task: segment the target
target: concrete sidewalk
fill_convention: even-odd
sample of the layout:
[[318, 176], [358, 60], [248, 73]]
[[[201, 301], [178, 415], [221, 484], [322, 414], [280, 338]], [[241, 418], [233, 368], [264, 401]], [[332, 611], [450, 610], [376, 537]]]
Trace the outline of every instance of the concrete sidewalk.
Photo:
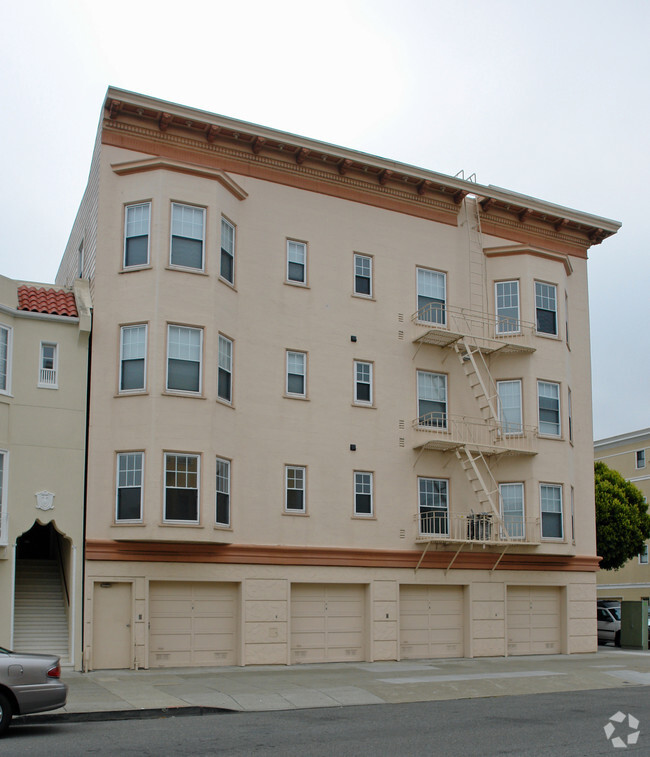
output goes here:
[[185, 668], [127, 671], [64, 672], [62, 678], [69, 687], [67, 707], [54, 712], [20, 718], [17, 722], [39, 721], [149, 717], [171, 714], [177, 708], [187, 708], [187, 714], [211, 711], [260, 711], [441, 700], [587, 690], [650, 684], [650, 653], [603, 647], [595, 654], [363, 663], [339, 663], [287, 666]]

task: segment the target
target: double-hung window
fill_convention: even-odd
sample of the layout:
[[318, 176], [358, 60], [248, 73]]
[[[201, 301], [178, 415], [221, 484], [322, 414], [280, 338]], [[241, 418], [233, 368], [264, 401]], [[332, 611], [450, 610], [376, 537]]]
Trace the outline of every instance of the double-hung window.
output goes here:
[[505, 334], [518, 333], [520, 330], [520, 319], [519, 282], [516, 280], [510, 281], [496, 282], [495, 287], [495, 292], [497, 323], [497, 334]]
[[446, 326], [446, 274], [428, 269], [417, 268], [417, 304], [418, 310], [417, 317], [419, 321]]
[[120, 344], [120, 392], [144, 391], [146, 383], [146, 363], [147, 325], [141, 324], [121, 327]]
[[373, 378], [373, 364], [369, 362], [355, 361], [354, 366], [355, 379], [354, 388], [354, 403], [364, 405], [372, 405], [373, 401], [373, 394], [372, 390]]
[[647, 565], [648, 563], [648, 544], [646, 543], [643, 548], [641, 552], [639, 553], [638, 558], [639, 564], [643, 564]]
[[552, 436], [560, 436], [561, 432], [560, 413], [560, 386], [556, 383], [542, 381], [538, 381], [538, 410], [539, 432], [540, 434]]
[[116, 522], [138, 522], [142, 520], [143, 480], [144, 452], [126, 452], [117, 454], [116, 510]]
[[447, 429], [447, 375], [424, 371], [417, 371], [418, 408], [418, 425], [443, 429]]
[[497, 392], [498, 400], [499, 418], [502, 433], [511, 435], [523, 433], [522, 414], [522, 389], [521, 380], [509, 380], [507, 381], [497, 381]]
[[646, 454], [645, 449], [635, 451], [635, 469], [642, 469], [646, 467]]
[[355, 495], [354, 502], [354, 516], [371, 516], [374, 514], [373, 507], [373, 473], [369, 472], [355, 471], [354, 476]]
[[426, 534], [449, 535], [449, 516], [448, 483], [447, 479], [440, 479], [419, 477], [418, 481], [419, 497], [419, 512], [420, 534]]
[[372, 257], [354, 253], [354, 294], [363, 296], [372, 297]]
[[222, 335], [219, 335], [218, 344], [218, 389], [217, 393], [219, 398], [229, 403], [232, 403], [232, 381], [233, 359], [233, 341]]
[[47, 388], [54, 389], [58, 388], [58, 345], [55, 343], [41, 342], [40, 347], [39, 372], [38, 386], [42, 388]]
[[540, 501], [542, 538], [563, 539], [563, 520], [562, 497], [562, 489], [561, 485], [551, 484], [540, 484]]
[[524, 487], [523, 483], [505, 483], [499, 485], [499, 492], [501, 508], [501, 514], [503, 521], [504, 535], [512, 539], [525, 539], [524, 506]]
[[558, 332], [557, 311], [557, 286], [540, 282], [535, 282], [536, 314], [536, 329], [538, 333], [543, 333], [557, 336]]
[[198, 455], [189, 454], [165, 453], [165, 490], [164, 521], [199, 523], [199, 499], [200, 459]]
[[176, 203], [172, 203], [171, 240], [170, 262], [172, 266], [203, 270], [205, 223], [205, 209]]
[[167, 390], [190, 392], [197, 394], [201, 392], [201, 372], [203, 329], [197, 328], [169, 325], [168, 332]]
[[124, 268], [147, 265], [149, 261], [149, 246], [151, 203], [143, 203], [135, 205], [126, 206], [125, 225], [124, 258], [123, 262]]
[[230, 476], [231, 464], [229, 460], [221, 458], [216, 458], [216, 490], [215, 517], [217, 525], [228, 527], [230, 526]]
[[231, 284], [234, 284], [234, 267], [235, 245], [235, 227], [223, 218], [221, 220], [221, 248], [220, 271], [220, 276]]
[[8, 455], [6, 451], [0, 450], [0, 546], [6, 546], [8, 543], [7, 517], [6, 506], [7, 473]]
[[306, 269], [307, 247], [306, 243], [291, 240], [287, 240], [287, 281], [297, 283], [306, 284]]
[[306, 512], [305, 492], [306, 472], [305, 467], [299, 466], [287, 465], [285, 468], [285, 512], [302, 513]]
[[306, 353], [301, 352], [287, 351], [286, 356], [286, 394], [291, 396], [302, 397], [306, 397]]
[[12, 342], [12, 329], [8, 327], [0, 325], [0, 393], [10, 394], [11, 390], [11, 364]]

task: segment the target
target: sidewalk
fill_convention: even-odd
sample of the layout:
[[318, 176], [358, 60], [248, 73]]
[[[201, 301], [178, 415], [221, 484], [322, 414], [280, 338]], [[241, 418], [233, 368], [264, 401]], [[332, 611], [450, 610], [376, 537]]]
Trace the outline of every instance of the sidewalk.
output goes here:
[[[69, 687], [67, 707], [53, 712], [19, 718], [18, 722], [69, 720], [114, 719], [181, 714], [196, 714], [215, 711], [259, 711], [441, 700], [587, 690], [650, 684], [650, 653], [603, 647], [595, 654], [363, 663], [339, 663], [287, 666], [185, 668], [127, 671], [64, 672], [62, 678]], [[185, 711], [173, 712], [176, 708], [189, 708]]]

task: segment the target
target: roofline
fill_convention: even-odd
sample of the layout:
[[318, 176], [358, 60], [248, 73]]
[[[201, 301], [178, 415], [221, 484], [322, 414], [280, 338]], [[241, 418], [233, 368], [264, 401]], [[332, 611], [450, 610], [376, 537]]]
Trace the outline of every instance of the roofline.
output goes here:
[[650, 427], [635, 431], [594, 441], [594, 449], [606, 449], [610, 447], [614, 447], [640, 440], [650, 439]]
[[573, 222], [598, 228], [610, 235], [615, 234], [621, 227], [621, 222], [555, 204], [493, 185], [485, 185], [435, 172], [427, 169], [297, 135], [195, 108], [109, 86], [104, 101], [104, 107], [109, 100], [127, 100], [133, 104], [165, 111], [173, 115], [196, 120], [197, 114], [213, 123], [267, 139], [283, 141], [305, 149], [318, 150], [340, 158], [370, 164], [378, 168], [403, 173], [453, 189], [463, 193], [478, 196], [482, 201], [493, 200], [553, 216], [559, 216]]

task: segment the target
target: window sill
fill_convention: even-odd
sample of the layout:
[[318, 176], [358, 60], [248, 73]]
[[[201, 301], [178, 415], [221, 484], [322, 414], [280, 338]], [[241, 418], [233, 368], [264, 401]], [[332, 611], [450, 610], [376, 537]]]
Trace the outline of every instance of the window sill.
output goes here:
[[541, 332], [535, 331], [535, 336], [556, 341], [561, 341], [559, 334], [554, 334], [545, 332]]
[[360, 293], [352, 292], [351, 297], [358, 299], [375, 302], [376, 298], [372, 295], [367, 295]]
[[226, 286], [236, 292], [238, 291], [234, 283], [229, 281], [223, 277], [219, 275], [218, 280], [218, 281]]
[[353, 407], [363, 408], [368, 409], [377, 409], [376, 405], [373, 403], [354, 402], [350, 405]]
[[125, 267], [122, 267], [119, 272], [121, 274], [126, 273], [130, 273], [145, 270], [153, 270], [153, 266], [150, 263]]
[[564, 437], [561, 435], [543, 434], [538, 432], [537, 434], [537, 438], [539, 439], [543, 439], [557, 441], [565, 441]]
[[176, 521], [164, 521], [160, 523], [160, 527], [167, 527], [177, 528], [175, 527], [189, 528], [202, 529], [203, 525], [199, 522], [195, 523], [194, 522]]
[[289, 399], [293, 400], [306, 401], [310, 401], [308, 396], [304, 395], [296, 395], [292, 394], [284, 393], [283, 397]]
[[58, 385], [50, 385], [40, 384], [41, 383], [37, 384], [37, 388], [39, 388], [51, 390], [58, 390]]
[[171, 390], [166, 390], [161, 393], [164, 396], [178, 397], [199, 399], [200, 400], [204, 400], [207, 398], [202, 394]]
[[215, 401], [219, 404], [228, 407], [232, 409], [236, 409], [233, 403], [218, 397], [217, 397]]
[[215, 531], [222, 532], [232, 532], [233, 530], [232, 526], [221, 525], [219, 524], [214, 524], [213, 528]]
[[285, 280], [284, 283], [285, 285], [305, 289], [310, 289], [309, 285], [305, 282], [304, 282]]
[[203, 269], [197, 269], [188, 267], [176, 266], [170, 264], [165, 266], [165, 270], [169, 270], [169, 271], [189, 273], [194, 275], [198, 275], [207, 277], [210, 275]]
[[351, 520], [355, 521], [359, 520], [366, 521], [376, 521], [377, 519], [376, 515], [372, 514], [367, 515], [359, 514], [354, 514], [351, 516]]
[[282, 514], [285, 516], [291, 516], [308, 517], [308, 513], [303, 511], [290, 511], [284, 510]]
[[114, 527], [122, 528], [127, 527], [132, 527], [141, 528], [147, 525], [142, 521], [128, 521], [114, 521], [112, 525]]
[[149, 392], [146, 390], [135, 390], [131, 391], [119, 392], [113, 396], [115, 398], [144, 396], [148, 396]]

